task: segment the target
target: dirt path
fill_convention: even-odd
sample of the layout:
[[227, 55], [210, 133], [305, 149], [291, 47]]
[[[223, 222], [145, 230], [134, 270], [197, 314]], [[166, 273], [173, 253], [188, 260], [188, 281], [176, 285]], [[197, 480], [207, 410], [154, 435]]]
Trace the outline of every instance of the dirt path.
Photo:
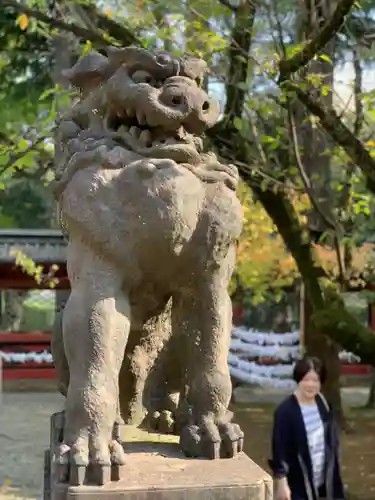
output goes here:
[[[234, 390], [234, 402], [242, 404], [276, 404], [282, 401], [289, 393], [289, 391], [281, 389], [244, 386], [241, 386]], [[367, 402], [369, 390], [368, 387], [346, 387], [341, 389], [341, 395], [344, 406], [364, 406]]]

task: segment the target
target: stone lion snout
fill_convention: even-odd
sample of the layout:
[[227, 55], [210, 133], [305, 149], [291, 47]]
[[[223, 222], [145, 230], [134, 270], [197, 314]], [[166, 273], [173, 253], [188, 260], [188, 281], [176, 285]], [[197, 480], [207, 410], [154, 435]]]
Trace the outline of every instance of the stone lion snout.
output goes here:
[[203, 89], [199, 88], [195, 81], [185, 77], [178, 76], [167, 79], [159, 91], [157, 102], [160, 112], [164, 113], [168, 116], [174, 118], [173, 125], [178, 121], [178, 125], [183, 125], [188, 132], [194, 134], [201, 134], [205, 129], [213, 126], [218, 119], [220, 112], [219, 104], [212, 100]]

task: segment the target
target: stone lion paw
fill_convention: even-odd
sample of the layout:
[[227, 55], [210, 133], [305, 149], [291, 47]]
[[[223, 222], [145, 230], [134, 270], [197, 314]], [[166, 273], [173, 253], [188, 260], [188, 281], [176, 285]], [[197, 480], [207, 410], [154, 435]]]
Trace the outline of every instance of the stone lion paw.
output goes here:
[[232, 423], [219, 424], [217, 425], [212, 422], [201, 425], [187, 425], [182, 431], [180, 435], [180, 446], [185, 455], [189, 457], [199, 457], [211, 459], [226, 458], [233, 458], [243, 450], [244, 435], [238, 424]]
[[117, 440], [113, 440], [106, 446], [102, 446], [98, 449], [88, 451], [88, 447], [82, 443], [76, 444], [70, 447], [64, 444], [59, 445], [54, 456], [54, 476], [56, 482], [67, 482], [72, 486], [79, 486], [85, 484], [92, 484], [101, 486], [112, 481], [118, 481], [120, 478], [120, 467], [125, 465], [125, 453], [121, 444]]
[[172, 412], [167, 410], [164, 410], [160, 412], [157, 411], [152, 414], [149, 423], [151, 430], [155, 431], [162, 434], [176, 434], [176, 423], [175, 418]]

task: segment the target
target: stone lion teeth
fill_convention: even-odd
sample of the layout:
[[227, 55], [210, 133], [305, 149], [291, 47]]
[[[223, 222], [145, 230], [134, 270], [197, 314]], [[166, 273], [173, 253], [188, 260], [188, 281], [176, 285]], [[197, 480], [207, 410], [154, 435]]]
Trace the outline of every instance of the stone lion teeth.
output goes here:
[[145, 145], [147, 147], [149, 147], [152, 143], [152, 136], [150, 131], [148, 130], [143, 130], [140, 135], [139, 137], [139, 141]]
[[137, 110], [136, 114], [138, 123], [142, 126], [142, 125], [146, 125], [147, 122], [146, 121], [145, 115], [142, 110]]
[[129, 132], [133, 137], [138, 138], [140, 134], [140, 130], [136, 126], [132, 126], [129, 130]]
[[129, 130], [127, 126], [123, 125], [118, 129], [118, 133], [121, 134], [128, 133]]
[[126, 115], [129, 117], [134, 117], [135, 115], [134, 111], [130, 108], [127, 108], [126, 111]]
[[203, 140], [201, 138], [195, 137], [193, 141], [193, 142], [195, 146], [198, 150], [203, 150]]
[[184, 128], [182, 127], [181, 127], [177, 130], [176, 135], [176, 137], [179, 139], [183, 139], [187, 134]]

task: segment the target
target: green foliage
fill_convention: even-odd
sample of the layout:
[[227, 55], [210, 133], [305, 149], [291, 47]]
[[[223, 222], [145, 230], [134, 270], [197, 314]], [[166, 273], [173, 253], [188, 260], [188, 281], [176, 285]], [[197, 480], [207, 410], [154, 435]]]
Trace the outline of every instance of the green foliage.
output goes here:
[[55, 116], [54, 109], [52, 105], [55, 98], [55, 88], [51, 89], [51, 73], [54, 63], [54, 55], [51, 50], [50, 41], [42, 34], [33, 20], [29, 20], [26, 24], [22, 25], [22, 19], [6, 7], [0, 14], [0, 35], [2, 42], [0, 50], [0, 220], [0, 227], [50, 227], [53, 210], [53, 206], [50, 193], [44, 188], [42, 178], [46, 176], [52, 151], [50, 146], [41, 140], [40, 135], [50, 136], [51, 123]]
[[44, 273], [44, 269], [43, 266], [35, 264], [32, 258], [29, 257], [19, 250], [15, 250], [12, 254], [15, 258], [15, 264], [21, 268], [24, 273], [34, 278], [37, 284], [47, 284], [49, 288], [55, 288], [58, 281], [54, 275], [59, 268], [56, 264], [52, 265], [48, 273]]
[[51, 220], [53, 216], [53, 202], [51, 193], [35, 181], [21, 178], [17, 180], [10, 180], [1, 195], [0, 214], [0, 227], [10, 227], [10, 225], [21, 228], [46, 228], [51, 227]]
[[[30, 29], [26, 32], [21, 30], [17, 23], [17, 15], [13, 13], [7, 8], [0, 11], [0, 38], [2, 42], [0, 49], [0, 131], [20, 130], [20, 125], [33, 124], [39, 111], [38, 100], [40, 94], [51, 85], [50, 73], [54, 63], [54, 58], [51, 52], [48, 40], [36, 30]], [[51, 103], [46, 103], [45, 110]]]
[[[51, 83], [50, 74], [53, 67], [54, 59], [51, 53], [48, 39], [36, 30], [23, 31], [17, 23], [17, 16], [8, 8], [1, 10], [0, 17], [0, 35], [2, 40], [1, 51], [1, 66], [2, 76], [0, 85], [2, 90], [6, 90], [15, 98], [24, 98], [26, 92], [34, 89], [39, 91]], [[7, 88], [11, 84], [13, 88]]]

